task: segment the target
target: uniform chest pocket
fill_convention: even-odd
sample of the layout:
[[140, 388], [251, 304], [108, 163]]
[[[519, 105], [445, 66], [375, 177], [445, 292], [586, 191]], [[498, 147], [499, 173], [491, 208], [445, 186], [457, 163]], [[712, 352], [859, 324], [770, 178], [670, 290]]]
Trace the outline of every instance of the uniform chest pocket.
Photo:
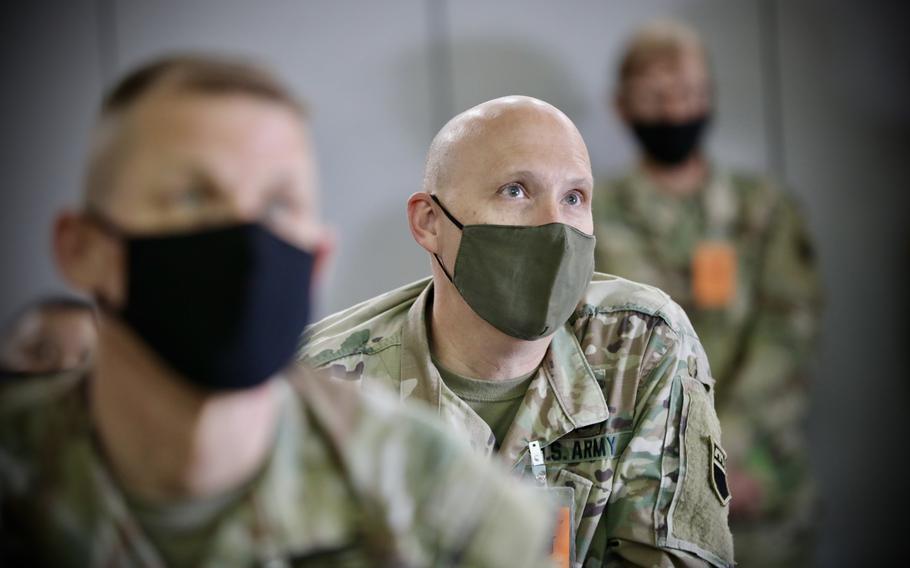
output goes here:
[[591, 489], [593, 485], [592, 481], [582, 476], [563, 468], [556, 474], [553, 485], [557, 487], [567, 487], [572, 489], [574, 494], [574, 503], [575, 507], [573, 523], [577, 528], [581, 522], [586, 505], [590, 496]]

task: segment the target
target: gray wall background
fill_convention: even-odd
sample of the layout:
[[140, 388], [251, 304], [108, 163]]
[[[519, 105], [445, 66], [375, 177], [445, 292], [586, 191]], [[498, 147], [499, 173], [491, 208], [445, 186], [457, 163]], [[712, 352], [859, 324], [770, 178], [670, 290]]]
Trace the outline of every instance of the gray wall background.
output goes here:
[[40, 1], [6, 7], [0, 30], [3, 89], [0, 93], [2, 188], [0, 207], [1, 320], [27, 300], [63, 289], [49, 256], [50, 223], [56, 210], [76, 203], [91, 119], [104, 87], [132, 65], [168, 51], [191, 49], [219, 50], [254, 57], [272, 66], [311, 103], [327, 217], [338, 228], [341, 248], [320, 297], [320, 313], [327, 313], [428, 274], [428, 262], [407, 231], [404, 210], [406, 196], [419, 189], [424, 152], [433, 134], [452, 114], [484, 100], [509, 93], [536, 95], [565, 110], [576, 122], [587, 140], [597, 175], [615, 171], [631, 158], [633, 150], [607, 104], [613, 63], [625, 37], [637, 25], [655, 16], [679, 17], [701, 29], [713, 54], [720, 102], [710, 144], [715, 157], [726, 164], [775, 173], [803, 201], [820, 253], [828, 297], [824, 340], [818, 359], [811, 427], [812, 455], [826, 502], [817, 565], [844, 566], [890, 557], [897, 549], [908, 499], [903, 480], [907, 371], [900, 358], [910, 336], [906, 329], [910, 233], [907, 222], [910, 148], [910, 41], [906, 32], [907, 12], [899, 2], [720, 0], [525, 1], [431, 0], [299, 2], [84, 0]]

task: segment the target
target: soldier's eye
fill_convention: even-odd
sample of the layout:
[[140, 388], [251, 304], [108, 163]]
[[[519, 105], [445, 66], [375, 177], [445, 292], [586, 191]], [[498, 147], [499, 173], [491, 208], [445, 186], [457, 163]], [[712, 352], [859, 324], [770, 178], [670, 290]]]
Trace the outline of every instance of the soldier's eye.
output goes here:
[[266, 204], [264, 215], [265, 220], [274, 220], [289, 212], [294, 207], [290, 199], [285, 195], [277, 195], [270, 198]]
[[527, 194], [524, 188], [520, 184], [514, 183], [509, 183], [502, 187], [499, 191], [502, 195], [508, 198], [513, 199], [517, 199], [526, 198]]
[[27, 351], [30, 359], [33, 363], [43, 366], [51, 366], [59, 359], [58, 348], [53, 342], [46, 339], [40, 339], [28, 347]]
[[193, 186], [179, 192], [175, 197], [175, 204], [179, 207], [187, 209], [195, 209], [205, 204], [209, 197], [209, 194], [206, 188], [199, 186]]
[[577, 190], [573, 190], [564, 197], [563, 201], [567, 204], [574, 207], [583, 204], [584, 200], [584, 196], [581, 192]]

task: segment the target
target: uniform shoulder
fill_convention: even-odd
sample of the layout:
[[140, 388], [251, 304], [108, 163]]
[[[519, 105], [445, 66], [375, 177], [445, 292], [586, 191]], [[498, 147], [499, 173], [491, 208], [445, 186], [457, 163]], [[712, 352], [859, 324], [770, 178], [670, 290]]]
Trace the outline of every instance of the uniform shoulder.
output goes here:
[[[333, 448], [355, 492], [372, 501], [411, 538], [429, 538], [443, 551], [464, 553], [480, 563], [465, 562], [471, 565], [506, 566], [516, 548], [530, 536], [533, 542], [540, 542], [548, 526], [545, 506], [535, 502], [528, 489], [513, 481], [504, 469], [474, 453], [466, 442], [445, 429], [429, 409], [401, 403], [396, 397], [380, 389], [368, 392], [331, 377], [327, 372], [301, 369], [294, 381], [302, 401]], [[521, 565], [534, 565], [535, 552], [524, 550]], [[465, 542], [466, 535], [477, 535], [492, 532], [496, 539], [471, 537], [472, 542]]]
[[[391, 393], [381, 388], [371, 388], [363, 389], [334, 375], [331, 370], [298, 367], [292, 381], [303, 402], [320, 426], [320, 431], [326, 433], [353, 468], [353, 473], [358, 474], [357, 468], [374, 453], [378, 458], [388, 449], [399, 444], [418, 453], [423, 449], [435, 445], [443, 447], [452, 441], [437, 424], [431, 413], [420, 407], [403, 404]], [[364, 469], [364, 482], [371, 473]]]
[[778, 184], [772, 178], [757, 172], [746, 170], [729, 170], [727, 174], [732, 190], [749, 205], [755, 206], [763, 204], [767, 206], [774, 203], [785, 195]]
[[763, 232], [779, 217], [781, 212], [792, 211], [799, 211], [799, 202], [792, 193], [785, 190], [771, 178], [755, 172], [738, 170], [728, 172], [729, 186], [739, 205], [739, 213], [743, 229], [759, 232]]
[[614, 216], [618, 209], [623, 209], [626, 205], [623, 198], [623, 194], [629, 190], [634, 182], [634, 177], [632, 172], [624, 172], [615, 175], [606, 177], [598, 180], [595, 186], [593, 204], [594, 214], [597, 219]]
[[365, 301], [326, 317], [308, 327], [304, 333], [303, 344], [298, 357], [310, 365], [318, 367], [340, 358], [352, 355], [379, 351], [398, 342], [399, 331], [410, 307], [419, 295], [431, 282], [431, 278], [424, 278]]
[[64, 399], [71, 394], [84, 381], [85, 370], [72, 371], [32, 376], [9, 383], [0, 386], [0, 419], [4, 422], [23, 416], [34, 415], [41, 412], [45, 409], [53, 410], [60, 400]]
[[593, 277], [580, 302], [576, 317], [590, 317], [600, 314], [620, 312], [636, 312], [649, 316], [657, 317], [664, 321], [668, 327], [678, 334], [695, 335], [688, 317], [680, 306], [659, 288], [613, 275], [595, 272]]
[[595, 189], [609, 192], [617, 190], [619, 187], [633, 182], [636, 176], [637, 169], [633, 167], [622, 170], [615, 171], [607, 175], [598, 177]]
[[75, 421], [80, 420], [79, 406], [81, 402], [80, 389], [85, 379], [85, 370], [30, 377], [14, 384], [4, 385], [0, 390], [0, 446], [5, 453], [13, 453], [26, 457], [39, 450], [54, 453], [48, 448], [48, 443], [60, 442], [70, 433], [75, 431]]

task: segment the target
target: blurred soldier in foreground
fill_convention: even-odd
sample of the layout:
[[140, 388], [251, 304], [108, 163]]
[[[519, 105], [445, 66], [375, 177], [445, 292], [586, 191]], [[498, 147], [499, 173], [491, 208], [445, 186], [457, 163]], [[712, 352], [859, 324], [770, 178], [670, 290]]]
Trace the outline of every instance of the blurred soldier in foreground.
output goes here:
[[310, 327], [304, 361], [344, 374], [354, 383], [386, 386], [402, 399], [423, 401], [484, 455], [489, 455], [554, 493], [568, 492], [572, 534], [565, 552], [574, 566], [629, 565], [731, 566], [734, 557], [726, 519], [728, 498], [719, 428], [713, 406], [713, 383], [708, 362], [684, 312], [658, 289], [593, 272], [592, 176], [586, 145], [572, 122], [552, 105], [527, 97], [507, 97], [483, 103], [453, 118], [436, 136], [429, 150], [422, 192], [410, 196], [407, 211], [412, 236], [428, 253], [433, 275], [331, 316]]
[[380, 397], [365, 400], [330, 381], [315, 380], [303, 371], [281, 372], [294, 353], [308, 316], [312, 275], [326, 253], [326, 233], [319, 221], [313, 160], [302, 108], [264, 71], [238, 62], [196, 57], [168, 59], [140, 69], [123, 80], [106, 99], [98, 123], [83, 211], [61, 215], [54, 230], [57, 264], [72, 285], [92, 295], [100, 305], [98, 353], [91, 370], [36, 379], [5, 391], [0, 399], [0, 525], [8, 565], [32, 565], [39, 559], [53, 566], [477, 566], [538, 565], [546, 544], [548, 516], [542, 505], [428, 420]]
[[27, 306], [13, 318], [11, 322], [0, 335], [0, 381], [17, 377], [26, 377], [33, 374], [44, 374], [74, 369], [88, 366], [91, 362], [97, 340], [97, 335], [94, 308], [90, 303], [70, 297], [55, 297], [43, 299]]
[[716, 402], [724, 437], [732, 499], [730, 517], [739, 562], [744, 566], [807, 566], [814, 510], [812, 486], [807, 466], [804, 420], [808, 393], [805, 368], [817, 334], [821, 297], [811, 245], [803, 221], [792, 199], [760, 176], [728, 171], [711, 162], [702, 151], [702, 136], [711, 117], [714, 100], [706, 54], [696, 32], [679, 24], [662, 21], [642, 28], [631, 41], [620, 64], [615, 106], [643, 150], [640, 162], [625, 175], [598, 188], [594, 211], [598, 269], [657, 286], [668, 292], [687, 311], [706, 350], [717, 382]]

